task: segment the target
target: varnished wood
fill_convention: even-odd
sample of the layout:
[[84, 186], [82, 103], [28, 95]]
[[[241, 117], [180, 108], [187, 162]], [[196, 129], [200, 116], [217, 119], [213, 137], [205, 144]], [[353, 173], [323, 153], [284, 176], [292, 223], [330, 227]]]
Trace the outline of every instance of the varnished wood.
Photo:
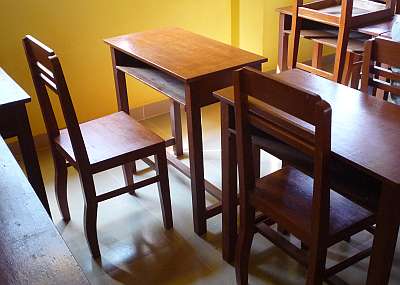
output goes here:
[[1, 230], [0, 241], [1, 254], [0, 265], [0, 284], [24, 284], [28, 283], [35, 284], [89, 284], [84, 274], [46, 212], [32, 187], [1, 137], [0, 138], [0, 198], [2, 202], [0, 214], [0, 226]]
[[[342, 196], [330, 190], [329, 171], [329, 158], [331, 150], [331, 107], [317, 94], [291, 83], [283, 82], [280, 78], [264, 74], [247, 68], [234, 72], [235, 122], [239, 171], [240, 213], [241, 221], [236, 253], [236, 279], [238, 284], [247, 284], [248, 262], [255, 221], [255, 211], [261, 211], [293, 234], [309, 247], [308, 261], [307, 284], [321, 284], [325, 277], [325, 264], [328, 247], [366, 228], [375, 223], [373, 213], [359, 206]], [[258, 179], [253, 162], [252, 137], [260, 132], [265, 133], [279, 140], [308, 155], [313, 159], [313, 178], [289, 166]], [[269, 116], [264, 117], [249, 111], [251, 104], [249, 97], [257, 99], [258, 106], [266, 105], [263, 109]], [[301, 135], [305, 125], [299, 125], [299, 120], [311, 126], [310, 135]], [[282, 113], [287, 114], [286, 122], [282, 120]], [[253, 133], [252, 128], [260, 130]], [[354, 262], [360, 260], [353, 257]]]
[[[280, 78], [284, 82], [291, 84], [297, 82], [298, 87], [318, 94], [332, 106], [332, 140], [331, 161], [339, 164], [347, 172], [357, 171], [359, 178], [350, 177], [350, 180], [368, 180], [367, 184], [375, 184], [374, 180], [381, 181], [370, 191], [375, 191], [376, 195], [371, 196], [370, 202], [375, 201], [372, 205], [380, 201], [379, 205], [372, 207], [377, 213], [377, 225], [381, 225], [375, 230], [370, 228], [366, 230], [373, 232], [375, 236], [368, 276], [369, 284], [387, 284], [389, 279], [399, 220], [398, 207], [394, 205], [399, 187], [399, 173], [396, 165], [400, 158], [397, 148], [397, 143], [400, 135], [398, 131], [400, 127], [398, 120], [394, 119], [400, 116], [400, 108], [395, 105], [382, 101], [358, 91], [299, 70], [291, 70], [272, 76]], [[223, 105], [227, 105], [232, 110], [234, 102], [233, 88], [228, 88], [214, 93]], [[379, 199], [379, 193], [385, 193], [385, 199]], [[223, 229], [229, 230], [229, 225], [223, 225]], [[229, 166], [234, 168], [235, 162], [231, 162]], [[236, 223], [235, 215], [230, 217]], [[374, 147], [374, 152], [370, 152], [370, 147]], [[236, 196], [236, 191], [229, 193]], [[229, 191], [229, 188], [224, 188], [224, 191]], [[369, 145], [363, 144], [367, 140]], [[381, 144], [383, 138], [385, 143]], [[225, 201], [229, 201], [228, 197]]]
[[[204, 179], [203, 150], [201, 116], [201, 107], [218, 102], [212, 95], [213, 91], [232, 85], [232, 71], [243, 66], [250, 66], [260, 69], [262, 63], [268, 61], [264, 57], [242, 50], [179, 28], [166, 28], [119, 36], [104, 40], [112, 49], [113, 70], [122, 71], [167, 96], [174, 102], [170, 110], [171, 125], [174, 138], [176, 155], [180, 156], [183, 152], [181, 142], [181, 131], [179, 105], [184, 105], [187, 116], [187, 121], [189, 152], [190, 168], [175, 157], [168, 155], [169, 163], [191, 179], [194, 230], [199, 235], [206, 234], [206, 219], [215, 215], [221, 210], [221, 205], [218, 203], [209, 207], [205, 206], [205, 190], [220, 201], [222, 195], [220, 190]], [[125, 92], [119, 92], [119, 96], [126, 97], [126, 86], [120, 85], [125, 88]], [[144, 161], [151, 164], [150, 160], [146, 159]]]
[[[164, 226], [168, 229], [172, 227], [172, 216], [165, 151], [165, 143], [160, 137], [148, 130], [129, 116], [129, 109], [124, 79], [125, 73], [115, 69], [115, 79], [117, 84], [119, 112], [79, 124], [59, 60], [53, 51], [37, 40], [30, 36], [26, 36], [23, 41], [25, 50], [44, 119], [56, 169], [55, 174], [56, 191], [59, 207], [65, 221], [70, 219], [68, 206], [66, 185], [67, 181], [66, 161], [78, 171], [84, 195], [84, 222], [85, 234], [92, 256], [97, 259], [100, 255], [97, 233], [97, 219], [98, 203], [117, 196], [154, 183], [158, 183], [164, 222]], [[113, 168], [118, 166], [123, 166], [126, 186], [97, 196], [92, 174]], [[155, 167], [158, 176], [136, 183], [133, 182], [134, 161], [152, 155], [157, 155], [157, 163]], [[58, 97], [67, 127], [66, 129], [59, 130], [50, 99], [46, 87], [50, 87]], [[40, 68], [45, 65], [46, 69]]]
[[46, 193], [34, 143], [28, 116], [25, 104], [30, 102], [31, 100], [30, 96], [0, 67], [0, 133], [4, 138], [17, 137], [18, 140], [28, 179], [35, 191], [47, 212], [51, 217], [50, 208], [48, 202]]
[[[399, 49], [400, 51], [400, 43], [394, 41], [388, 38], [378, 37], [369, 41], [365, 45], [366, 52], [364, 58], [363, 72], [361, 90], [368, 94], [369, 88], [380, 89], [388, 93], [395, 95], [400, 95], [400, 87], [391, 84], [391, 80], [400, 80], [400, 75], [383, 66], [391, 66], [395, 67], [400, 66]], [[379, 62], [379, 65], [375, 64]]]
[[[394, 22], [398, 20], [399, 15], [393, 15], [395, 16], [384, 19], [379, 19], [366, 25], [354, 28], [353, 30], [365, 35], [370, 36], [378, 36], [386, 33], [390, 34], [392, 27]], [[285, 30], [288, 30], [292, 19], [292, 13], [293, 9], [290, 5], [286, 7], [278, 8], [277, 10], [280, 16], [280, 23], [285, 23], [285, 25], [279, 24], [279, 37], [280, 41], [279, 46], [288, 47], [289, 38], [286, 34]], [[287, 63], [288, 53], [288, 48], [284, 48], [286, 49], [279, 50], [278, 57], [278, 70], [286, 70], [288, 67]], [[316, 30], [323, 30], [328, 28], [322, 24], [313, 22], [305, 18], [302, 23], [302, 31], [307, 29]], [[313, 38], [319, 38], [317, 36]]]
[[142, 32], [106, 39], [105, 42], [111, 46], [133, 57], [181, 80], [186, 81], [194, 80], [218, 71], [242, 66], [250, 62], [265, 62], [265, 58], [202, 36], [189, 32], [179, 28], [166, 28], [162, 29]]
[[[397, 151], [397, 146], [393, 142], [400, 141], [400, 121], [390, 119], [400, 116], [400, 107], [386, 102], [382, 102], [357, 90], [330, 81], [315, 75], [299, 70], [293, 70], [274, 75], [286, 83], [290, 84], [301, 82], [300, 87], [319, 95], [332, 106], [332, 150], [333, 156], [345, 162], [352, 161], [357, 168], [376, 177], [381, 180], [400, 184], [400, 171], [395, 167], [400, 159], [400, 155]], [[220, 100], [233, 105], [233, 88], [228, 88], [214, 93], [220, 98]], [[385, 132], [385, 147], [380, 147], [382, 139], [382, 132]], [[362, 144], [366, 141], [370, 141], [368, 145]], [[374, 148], [374, 152], [369, 151], [372, 146]], [[365, 109], [372, 110], [365, 113]], [[354, 148], [359, 151], [353, 152]], [[381, 161], [384, 156], [385, 162]], [[364, 129], [368, 125], [368, 130]], [[386, 155], [389, 153], [393, 155]]]

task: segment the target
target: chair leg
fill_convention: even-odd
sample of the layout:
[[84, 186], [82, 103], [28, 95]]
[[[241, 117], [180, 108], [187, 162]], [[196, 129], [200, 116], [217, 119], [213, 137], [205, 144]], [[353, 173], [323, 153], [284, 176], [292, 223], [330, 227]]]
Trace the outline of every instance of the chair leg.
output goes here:
[[66, 222], [70, 221], [70, 215], [67, 197], [67, 172], [67, 167], [65, 159], [58, 154], [57, 155], [54, 151], [53, 158], [55, 170], [55, 192], [58, 205], [60, 211], [63, 219]]
[[81, 181], [84, 192], [85, 199], [84, 214], [84, 230], [87, 241], [93, 258], [97, 258], [100, 257], [100, 251], [98, 242], [97, 231], [97, 216], [98, 204], [95, 200], [96, 195], [95, 194], [95, 188], [93, 178], [91, 175], [81, 175]]
[[[129, 162], [131, 163], [127, 163], [122, 166], [123, 170], [124, 179], [125, 183], [126, 186], [133, 185], [134, 183], [133, 175], [136, 170], [136, 166], [135, 162]], [[135, 193], [135, 191], [133, 190], [129, 192], [132, 195], [136, 194]]]
[[362, 65], [361, 60], [362, 62], [362, 56], [357, 54], [358, 55], [355, 55], [353, 62], [353, 67], [351, 79], [351, 88], [357, 89], [358, 91], [359, 87], [361, 78], [361, 73]]
[[307, 280], [306, 284], [309, 285], [321, 285], [323, 284], [324, 276], [326, 261], [327, 249], [316, 245], [312, 245], [314, 246], [311, 246], [310, 251], [309, 264], [307, 272]]
[[341, 84], [348, 86], [350, 82], [351, 74], [352, 76], [354, 58], [354, 54], [350, 52], [346, 52], [345, 62], [343, 70], [344, 76], [343, 74]]
[[[240, 216], [245, 218], [240, 221], [239, 235], [236, 248], [235, 266], [236, 276], [236, 283], [242, 285], [248, 284], [248, 276], [249, 258], [251, 246], [254, 234], [255, 214], [255, 209], [252, 207], [243, 215]], [[242, 208], [241, 211], [245, 211]]]
[[171, 206], [170, 192], [169, 183], [167, 163], [165, 149], [163, 149], [155, 156], [156, 166], [156, 171], [159, 178], [158, 184], [158, 188], [160, 199], [163, 218], [164, 228], [169, 229], [173, 227], [172, 211]]

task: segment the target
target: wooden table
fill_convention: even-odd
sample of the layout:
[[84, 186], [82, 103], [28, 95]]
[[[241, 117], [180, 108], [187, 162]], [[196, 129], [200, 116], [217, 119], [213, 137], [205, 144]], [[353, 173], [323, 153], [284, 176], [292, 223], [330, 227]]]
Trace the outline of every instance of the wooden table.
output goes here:
[[[400, 197], [400, 150], [398, 146], [400, 139], [400, 107], [367, 95], [356, 90], [303, 71], [295, 69], [274, 75], [282, 80], [292, 84], [298, 83], [303, 88], [319, 95], [332, 106], [332, 160], [345, 166], [360, 171], [367, 176], [378, 180], [380, 186], [380, 198], [376, 198], [378, 206], [377, 215], [377, 225], [369, 268], [367, 284], [388, 284], [397, 237], [400, 219], [400, 209], [399, 205]], [[221, 102], [222, 138], [223, 191], [225, 199], [223, 201], [223, 247], [224, 259], [231, 263], [234, 256], [234, 247], [236, 239], [236, 215], [237, 195], [236, 185], [237, 181], [236, 170], [234, 123], [233, 88], [231, 87], [213, 93]]]
[[[277, 70], [278, 72], [287, 70], [288, 68], [287, 62], [288, 58], [288, 52], [289, 34], [284, 32], [291, 29], [292, 13], [292, 8], [293, 7], [289, 6], [276, 9], [279, 13], [279, 29], [278, 52], [278, 63]], [[393, 19], [379, 21], [375, 23], [356, 29], [355, 31], [359, 32], [366, 35], [374, 37], [391, 31], [393, 23], [397, 20], [400, 20], [400, 15], [394, 15]], [[303, 29], [320, 29], [327, 28], [321, 24], [307, 20], [303, 20]]]
[[1, 67], [0, 69], [0, 133], [4, 138], [17, 137], [21, 151], [28, 179], [49, 215], [51, 215], [40, 168], [30, 126], [25, 104], [31, 101], [30, 96], [10, 77], [6, 73]]
[[0, 238], [0, 284], [89, 284], [81, 269], [74, 258], [35, 194], [33, 189], [2, 138], [0, 137], [0, 224], [1, 231]]
[[[201, 117], [201, 108], [217, 102], [216, 98], [211, 95], [213, 91], [232, 85], [232, 70], [246, 65], [260, 69], [262, 63], [267, 61], [265, 58], [196, 34], [177, 28], [166, 28], [120, 36], [104, 40], [110, 45], [117, 95], [118, 109], [129, 113], [129, 108], [125, 78], [125, 74], [130, 75], [167, 96], [171, 99], [171, 122], [173, 138], [166, 141], [168, 146], [174, 145], [175, 156], [168, 154], [168, 159], [171, 164], [191, 179], [194, 231], [199, 235], [206, 233], [206, 223], [207, 219], [221, 212], [221, 202], [206, 208], [205, 199], [205, 190], [221, 201], [221, 191], [204, 179], [204, 174]], [[177, 158], [183, 155], [180, 105], [184, 105], [187, 116], [190, 169]]]

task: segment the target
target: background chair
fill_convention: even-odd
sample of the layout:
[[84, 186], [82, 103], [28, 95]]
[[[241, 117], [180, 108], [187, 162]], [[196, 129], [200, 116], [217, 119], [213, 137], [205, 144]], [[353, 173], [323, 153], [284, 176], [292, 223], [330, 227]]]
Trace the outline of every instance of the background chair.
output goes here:
[[[64, 220], [69, 222], [70, 218], [67, 197], [67, 166], [72, 165], [79, 173], [85, 201], [84, 220], [85, 234], [93, 257], [99, 257], [100, 253], [97, 235], [97, 215], [98, 203], [117, 196], [157, 182], [161, 201], [164, 225], [168, 229], [173, 226], [165, 146], [165, 142], [159, 137], [145, 128], [124, 112], [119, 112], [80, 124], [79, 124], [59, 60], [52, 50], [31, 36], [25, 36], [23, 42], [33, 81], [41, 108], [51, 148], [55, 169], [55, 190], [58, 204]], [[131, 181], [131, 183], [121, 188], [100, 195], [96, 194], [93, 176], [96, 173], [119, 166], [147, 157], [155, 155], [157, 175], [133, 184], [133, 179], [126, 177], [126, 181]], [[66, 125], [66, 129], [59, 130], [47, 88], [53, 91], [58, 97]]]
[[380, 37], [366, 41], [365, 47], [364, 62], [362, 73], [361, 88], [362, 92], [368, 93], [370, 88], [372, 88], [372, 95], [376, 96], [377, 89], [384, 90], [384, 99], [387, 100], [389, 93], [400, 96], [400, 86], [392, 83], [392, 81], [400, 81], [400, 74], [392, 71], [390, 67], [400, 67], [400, 58], [399, 54], [400, 48], [400, 43], [392, 40]]
[[[396, 1], [392, 0], [387, 0], [386, 4], [378, 3], [374, 1], [362, 0], [349, 0], [345, 1], [329, 0], [315, 1], [304, 5], [303, 0], [294, 0], [293, 6], [292, 27], [292, 38], [290, 42], [289, 53], [289, 67], [294, 68], [299, 68], [316, 74], [337, 82], [342, 82], [346, 65], [346, 53], [350, 52], [355, 53], [356, 51], [349, 49], [350, 31], [357, 27], [363, 26], [375, 21], [391, 17], [394, 15], [396, 7]], [[302, 19], [306, 19], [320, 23], [338, 29], [337, 41], [333, 44], [336, 48], [335, 59], [333, 73], [322, 70], [315, 65], [311, 66], [297, 62], [300, 39], [300, 35]], [[324, 41], [319, 44], [326, 44]]]
[[[331, 132], [331, 107], [317, 95], [309, 93], [294, 86], [288, 86], [270, 76], [248, 68], [234, 72], [235, 107], [240, 196], [240, 229], [236, 253], [236, 276], [238, 284], [247, 284], [249, 254], [254, 232], [257, 231], [308, 268], [307, 284], [322, 284], [322, 281], [369, 255], [369, 249], [349, 258], [330, 268], [325, 268], [327, 249], [332, 245], [358, 232], [368, 228], [375, 222], [373, 213], [331, 190], [329, 186], [329, 163]], [[298, 151], [312, 158], [313, 162], [313, 178], [290, 166], [285, 166], [280, 170], [260, 178], [255, 177], [252, 149], [253, 135], [262, 136], [270, 136], [289, 145]], [[309, 250], [308, 252], [300, 249], [282, 236], [270, 226], [277, 223], [303, 242]], [[261, 211], [268, 219], [256, 224], [255, 211]], [[252, 105], [252, 112], [248, 110]]]

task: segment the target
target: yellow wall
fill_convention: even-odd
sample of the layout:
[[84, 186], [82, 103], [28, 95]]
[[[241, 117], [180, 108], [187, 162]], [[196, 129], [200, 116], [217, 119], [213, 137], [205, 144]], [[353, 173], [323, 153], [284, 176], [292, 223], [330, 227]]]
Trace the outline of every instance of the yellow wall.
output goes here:
[[[96, 0], [74, 0], [20, 0], [16, 1], [0, 1], [0, 65], [33, 97], [33, 102], [27, 106], [34, 135], [45, 132], [43, 121], [31, 80], [21, 42], [22, 37], [26, 34], [30, 34], [38, 38], [53, 48], [60, 57], [78, 116], [80, 122], [116, 111], [115, 94], [109, 49], [101, 40], [112, 36], [166, 26], [178, 26], [268, 57], [269, 62], [264, 66], [264, 70], [276, 69], [278, 46], [278, 14], [275, 8], [290, 5], [291, 0], [123, 0], [114, 1]], [[156, 92], [132, 79], [128, 79], [128, 86], [131, 108], [160, 100], [166, 98]], [[57, 117], [61, 118], [61, 112], [57, 110]]]
[[[263, 55], [268, 58], [268, 63], [264, 64], [263, 69], [264, 71], [275, 70], [277, 65], [278, 55], [279, 14], [276, 10], [277, 8], [291, 5], [292, 0], [240, 0], [240, 7], [239, 44], [240, 48], [242, 48]], [[311, 57], [311, 41], [302, 41], [299, 56], [301, 60], [310, 59]]]
[[[94, 0], [60, 0], [56, 1], [48, 0], [20, 0], [16, 1], [0, 1], [0, 66], [4, 69], [33, 97], [33, 102], [28, 105], [29, 116], [34, 135], [45, 132], [43, 121], [29, 73], [21, 41], [25, 34], [30, 34], [38, 38], [53, 48], [61, 60], [79, 120], [82, 122], [117, 110], [109, 49], [102, 41], [106, 37], [165, 26], [179, 26], [227, 43], [231, 43], [231, 11], [230, 0], [120, 0], [116, 1]], [[149, 88], [137, 83], [133, 80], [129, 80], [130, 102], [132, 106], [139, 106], [165, 98]]]

